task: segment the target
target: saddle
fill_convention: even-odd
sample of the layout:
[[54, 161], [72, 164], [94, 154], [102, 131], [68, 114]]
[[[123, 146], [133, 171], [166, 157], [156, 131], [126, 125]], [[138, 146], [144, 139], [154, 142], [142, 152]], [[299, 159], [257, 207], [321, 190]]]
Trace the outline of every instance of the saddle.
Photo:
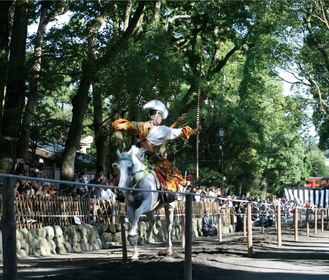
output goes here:
[[[165, 179], [164, 178], [162, 174], [157, 171], [153, 169], [152, 172], [156, 180], [156, 186], [157, 190], [162, 190], [166, 191], [168, 190]], [[177, 199], [177, 195], [174, 192], [170, 191], [172, 192], [160, 193], [159, 194], [159, 199], [164, 202], [169, 204]]]

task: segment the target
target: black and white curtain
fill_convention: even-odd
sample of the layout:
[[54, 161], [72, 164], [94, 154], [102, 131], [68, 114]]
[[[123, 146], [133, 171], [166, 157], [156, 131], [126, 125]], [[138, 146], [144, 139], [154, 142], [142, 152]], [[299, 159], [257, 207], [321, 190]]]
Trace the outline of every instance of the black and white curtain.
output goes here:
[[311, 205], [315, 206], [318, 208], [328, 208], [329, 206], [329, 187], [318, 188], [314, 189], [315, 188], [295, 187], [284, 188], [285, 194], [285, 198], [289, 201], [293, 201], [298, 204], [302, 206], [307, 202], [311, 203]]

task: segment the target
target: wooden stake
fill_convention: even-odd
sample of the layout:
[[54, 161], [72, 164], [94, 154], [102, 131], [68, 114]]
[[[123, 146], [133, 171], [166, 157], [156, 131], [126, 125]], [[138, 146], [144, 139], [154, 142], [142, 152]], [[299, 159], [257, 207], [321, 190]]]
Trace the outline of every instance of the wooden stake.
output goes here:
[[324, 232], [324, 209], [321, 209], [321, 231]]
[[185, 254], [184, 273], [184, 280], [192, 280], [192, 196], [191, 194], [187, 194], [185, 203], [186, 207], [185, 226]]
[[282, 246], [282, 242], [281, 229], [281, 208], [280, 204], [278, 204], [277, 209], [277, 224], [276, 222], [277, 228], [277, 238], [278, 246]]
[[294, 214], [294, 240], [297, 241], [298, 241], [298, 209], [296, 206]]
[[126, 235], [125, 218], [126, 217], [122, 216], [120, 217], [121, 227], [121, 231], [122, 245], [123, 261], [126, 262], [127, 262], [127, 248]]
[[314, 234], [317, 234], [317, 223], [318, 209], [315, 209], [314, 214]]
[[248, 257], [252, 257], [253, 253], [253, 248], [252, 231], [252, 225], [251, 208], [252, 210], [251, 204], [252, 203], [248, 202], [247, 207], [247, 216], [248, 220], [247, 224], [248, 240]]

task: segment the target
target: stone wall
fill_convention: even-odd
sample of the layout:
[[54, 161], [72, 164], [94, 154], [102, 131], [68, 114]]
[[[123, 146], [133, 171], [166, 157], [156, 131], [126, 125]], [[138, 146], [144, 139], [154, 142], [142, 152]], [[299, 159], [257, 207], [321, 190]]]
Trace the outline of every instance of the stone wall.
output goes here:
[[[121, 233], [121, 224], [98, 224], [88, 224], [65, 226], [48, 226], [38, 229], [20, 229], [16, 231], [17, 243], [16, 248], [18, 258], [25, 258], [28, 256], [48, 256], [52, 254], [75, 253], [109, 248], [110, 246], [122, 244]], [[166, 240], [166, 220], [158, 220], [156, 221], [159, 232], [157, 236], [154, 236], [150, 229], [150, 224], [146, 220], [141, 220], [139, 225], [140, 231], [140, 236], [139, 243], [144, 244], [150, 242], [162, 242]], [[192, 219], [192, 232], [194, 238], [202, 235], [202, 217], [196, 217]], [[180, 219], [175, 219], [173, 225], [172, 240], [182, 240], [182, 223]], [[234, 232], [234, 227], [231, 223], [230, 218], [222, 216], [222, 231], [223, 235]], [[218, 217], [216, 214], [213, 218], [216, 225], [218, 225]], [[2, 241], [1, 239], [0, 248], [2, 259]], [[126, 228], [128, 231], [129, 227], [127, 222]], [[3, 238], [1, 233], [0, 238]]]

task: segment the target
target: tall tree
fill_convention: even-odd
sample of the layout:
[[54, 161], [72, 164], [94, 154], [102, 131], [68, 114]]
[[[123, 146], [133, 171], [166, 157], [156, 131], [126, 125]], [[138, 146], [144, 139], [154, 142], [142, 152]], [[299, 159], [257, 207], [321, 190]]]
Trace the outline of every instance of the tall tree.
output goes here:
[[2, 127], [1, 131], [2, 135], [2, 143], [0, 146], [0, 153], [6, 157], [14, 161], [16, 154], [16, 147], [19, 135], [21, 124], [21, 116], [23, 111], [25, 94], [25, 74], [24, 70], [25, 58], [25, 52], [27, 32], [28, 6], [28, 0], [15, 1], [15, 8], [13, 26], [11, 34], [10, 53], [7, 81], [5, 102], [2, 123]]
[[[320, 0], [306, 0], [294, 1], [289, 0], [283, 1], [285, 10], [290, 10], [290, 21], [286, 23], [288, 27], [282, 35], [281, 47], [276, 55], [281, 56], [283, 68], [294, 76], [294, 80], [292, 83], [292, 90], [297, 94], [303, 95], [305, 99], [305, 103], [307, 103], [313, 108], [313, 122], [320, 135], [320, 143], [321, 148], [325, 149], [329, 147], [329, 123], [328, 119], [329, 113], [328, 98], [329, 94], [328, 90], [329, 80], [329, 53], [327, 45], [329, 33], [329, 17], [328, 12], [329, 6], [328, 1]], [[311, 96], [312, 102], [309, 101]]]
[[[82, 74], [77, 92], [72, 101], [73, 109], [73, 113], [70, 130], [69, 129], [68, 138], [65, 147], [63, 162], [61, 172], [61, 178], [65, 180], [71, 180], [74, 175], [74, 162], [77, 150], [79, 146], [83, 126], [83, 122], [87, 107], [89, 98], [88, 94], [93, 81], [97, 80], [97, 72], [108, 64], [114, 56], [119, 53], [134, 32], [139, 20], [143, 13], [145, 2], [138, 2], [135, 12], [132, 16], [127, 29], [122, 33], [121, 37], [117, 38], [116, 42], [107, 47], [105, 54], [94, 62], [94, 59], [89, 57], [83, 61]], [[95, 31], [95, 25], [87, 25], [87, 34], [90, 36], [95, 36], [91, 34]], [[95, 22], [97, 25], [98, 22], [93, 20], [89, 23]]]
[[0, 136], [1, 134], [1, 127], [3, 111], [3, 107], [5, 92], [5, 87], [7, 74], [8, 52], [9, 37], [10, 21], [9, 22], [10, 16], [10, 8], [14, 1], [1, 1], [0, 4]]
[[20, 140], [18, 144], [17, 151], [17, 156], [27, 160], [28, 156], [28, 152], [30, 144], [30, 138], [32, 118], [35, 110], [35, 106], [41, 97], [41, 93], [42, 91], [40, 87], [41, 81], [42, 61], [42, 57], [44, 38], [47, 26], [57, 16], [66, 13], [68, 5], [64, 2], [40, 1], [40, 12], [39, 10], [40, 17], [39, 23], [34, 43], [34, 47], [33, 60], [31, 70], [32, 72], [30, 76], [29, 83], [29, 93], [27, 97], [27, 103], [23, 114], [21, 131], [20, 136]]

